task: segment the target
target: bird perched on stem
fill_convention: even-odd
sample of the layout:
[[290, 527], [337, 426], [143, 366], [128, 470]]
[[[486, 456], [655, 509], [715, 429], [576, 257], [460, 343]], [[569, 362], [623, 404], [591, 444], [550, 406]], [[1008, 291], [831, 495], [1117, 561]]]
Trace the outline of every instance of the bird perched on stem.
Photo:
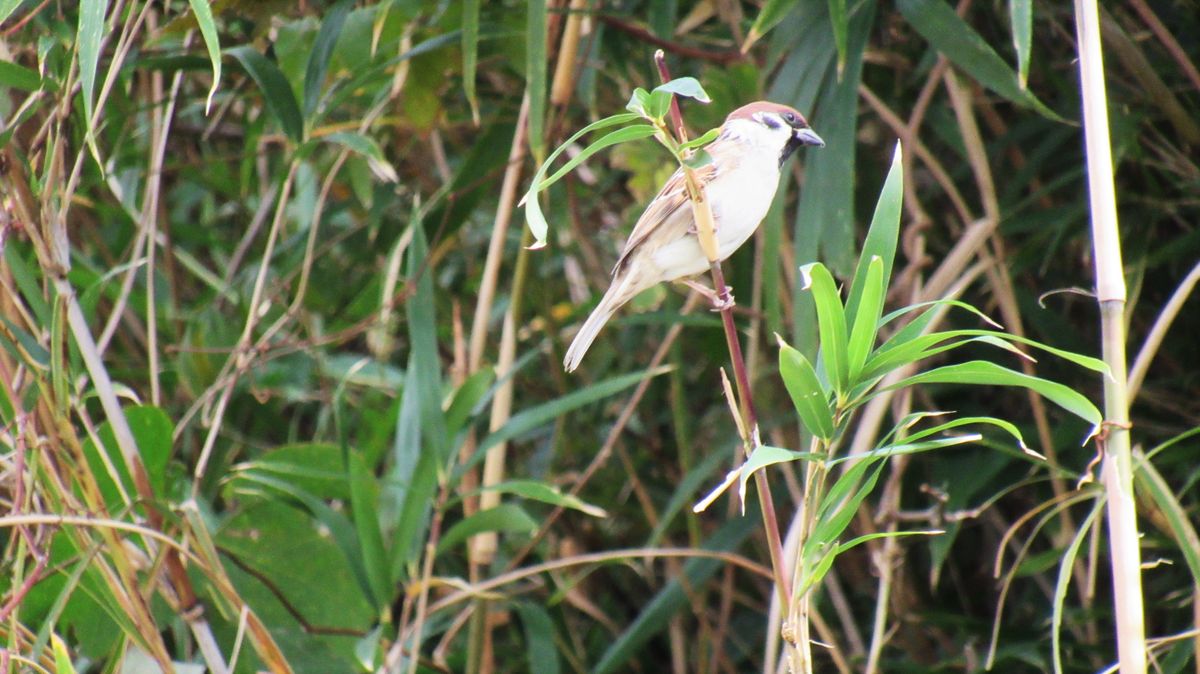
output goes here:
[[[803, 116], [791, 107], [759, 100], [733, 111], [726, 119], [716, 139], [704, 148], [713, 161], [692, 171], [710, 203], [714, 219], [720, 260], [725, 260], [753, 234], [769, 210], [778, 185], [782, 164], [801, 145], [824, 146], [823, 140], [812, 130]], [[567, 351], [563, 364], [568, 372], [575, 370], [597, 335], [616, 310], [644, 290], [662, 282], [685, 279], [708, 270], [710, 266], [699, 242], [682, 168], [673, 174], [638, 220], [617, 261], [609, 289], [581, 327]]]

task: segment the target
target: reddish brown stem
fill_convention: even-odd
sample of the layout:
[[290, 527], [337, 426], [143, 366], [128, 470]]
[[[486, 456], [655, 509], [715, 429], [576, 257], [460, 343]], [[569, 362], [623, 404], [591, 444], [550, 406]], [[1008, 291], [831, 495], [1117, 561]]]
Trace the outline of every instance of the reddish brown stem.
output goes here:
[[[742, 350], [733, 317], [733, 299], [725, 280], [719, 259], [710, 259], [710, 268], [715, 292], [720, 299], [722, 322], [732, 365], [742, 415], [749, 437], [743, 438], [747, 453], [753, 450], [752, 444], [758, 432], [756, 412]], [[782, 542], [770, 487], [765, 471], [757, 471], [754, 476], [768, 542], [776, 583], [784, 606], [789, 604], [792, 593], [790, 579], [785, 566]], [[670, 111], [671, 121], [681, 144], [688, 140], [676, 97], [672, 95]], [[663, 50], [658, 50], [653, 57], [663, 83], [672, 81]]]

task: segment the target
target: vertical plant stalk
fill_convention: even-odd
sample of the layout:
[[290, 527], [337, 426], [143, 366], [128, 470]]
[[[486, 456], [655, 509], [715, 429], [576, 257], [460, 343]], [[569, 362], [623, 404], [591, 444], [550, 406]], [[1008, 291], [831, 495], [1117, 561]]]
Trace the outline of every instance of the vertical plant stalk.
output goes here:
[[[690, 167], [681, 163], [700, 244], [708, 260], [715, 291], [722, 305], [720, 313], [734, 373], [742, 421], [748, 437], [742, 437], [747, 455], [752, 451], [758, 435], [757, 415], [753, 400], [743, 354], [733, 318], [733, 298], [725, 282], [720, 260], [711, 205]], [[786, 606], [792, 596], [791, 584], [786, 572], [781, 537], [766, 471], [756, 471], [754, 476], [768, 542], [776, 588]], [[675, 136], [680, 144], [688, 141], [676, 97], [672, 94], [670, 116]], [[654, 58], [663, 84], [671, 80], [662, 49], [656, 51]]]
[[1104, 424], [1098, 436], [1098, 443], [1103, 452], [1102, 480], [1105, 488], [1120, 670], [1121, 674], [1143, 674], [1147, 671], [1144, 614], [1140, 569], [1140, 553], [1133, 488], [1127, 392], [1125, 317], [1126, 292], [1121, 255], [1101, 46], [1099, 9], [1095, 0], [1075, 0], [1075, 8], [1082, 95], [1088, 181], [1097, 291], [1102, 331], [1102, 356], [1112, 373], [1104, 382]]
[[[527, 92], [520, 107], [502, 186], [472, 325], [467, 361], [468, 371], [473, 374], [482, 366], [488, 331], [488, 322], [493, 304], [509, 226], [516, 201], [527, 140], [531, 95]], [[514, 365], [516, 353], [516, 322], [520, 309], [520, 299], [528, 266], [528, 232], [524, 232], [514, 274], [510, 305], [504, 316], [498, 361], [495, 370], [496, 379], [501, 381]], [[485, 644], [491, 638], [486, 622], [489, 601], [480, 600], [473, 613], [468, 631], [469, 639], [467, 672], [484, 671], [491, 668], [487, 661]], [[495, 532], [485, 532], [468, 540], [468, 557], [472, 579], [477, 579], [479, 569], [494, 561], [499, 539]], [[485, 487], [503, 482], [508, 443], [500, 443], [487, 451], [479, 485]], [[513, 381], [510, 377], [494, 394], [488, 429], [495, 430], [507, 423], [512, 411]], [[464, 508], [481, 511], [500, 505], [500, 492], [484, 491], [479, 496], [476, 504], [464, 500]], [[464, 457], [474, 446], [473, 437], [464, 445]]]

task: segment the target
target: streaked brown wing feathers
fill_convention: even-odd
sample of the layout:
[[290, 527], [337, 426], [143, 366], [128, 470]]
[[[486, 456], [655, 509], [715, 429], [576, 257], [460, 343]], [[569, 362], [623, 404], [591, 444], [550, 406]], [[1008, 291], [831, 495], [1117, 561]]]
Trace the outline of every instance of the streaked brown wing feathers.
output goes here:
[[[690, 208], [683, 172], [681, 168], [671, 176], [638, 220], [625, 244], [613, 271], [614, 276], [632, 254], [655, 232], [659, 230], [680, 208]], [[718, 156], [724, 154], [725, 145], [718, 140], [706, 148], [715, 160], [693, 172], [701, 186], [709, 184], [717, 175]], [[690, 213], [685, 221], [691, 222]]]

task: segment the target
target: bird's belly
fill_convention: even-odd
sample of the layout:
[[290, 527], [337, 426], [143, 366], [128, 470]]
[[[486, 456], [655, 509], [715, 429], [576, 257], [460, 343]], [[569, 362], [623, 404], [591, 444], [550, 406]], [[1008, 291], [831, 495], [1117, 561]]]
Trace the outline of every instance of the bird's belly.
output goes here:
[[[779, 172], [742, 169], [736, 173], [714, 181], [708, 186], [706, 195], [713, 206], [713, 213], [717, 226], [717, 237], [720, 260], [725, 260], [744, 244], [757, 228], [768, 211], [778, 186]], [[695, 234], [688, 234], [663, 246], [654, 253], [654, 261], [664, 272], [664, 280], [673, 280], [702, 273], [708, 269], [709, 265]]]

